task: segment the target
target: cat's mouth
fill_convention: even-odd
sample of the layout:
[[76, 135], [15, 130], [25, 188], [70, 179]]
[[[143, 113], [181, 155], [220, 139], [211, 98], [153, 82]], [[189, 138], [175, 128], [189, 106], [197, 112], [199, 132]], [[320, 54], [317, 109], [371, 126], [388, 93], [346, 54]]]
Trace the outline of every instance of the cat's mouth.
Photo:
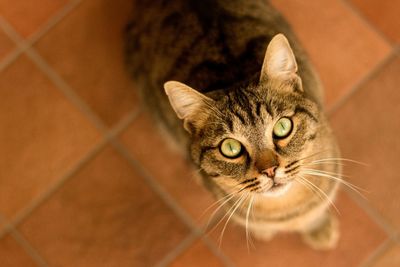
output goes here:
[[290, 188], [292, 184], [291, 182], [283, 183], [278, 183], [274, 182], [270, 188], [265, 190], [266, 191], [260, 192], [260, 193], [265, 196], [272, 197], [277, 197], [282, 195], [286, 193]]

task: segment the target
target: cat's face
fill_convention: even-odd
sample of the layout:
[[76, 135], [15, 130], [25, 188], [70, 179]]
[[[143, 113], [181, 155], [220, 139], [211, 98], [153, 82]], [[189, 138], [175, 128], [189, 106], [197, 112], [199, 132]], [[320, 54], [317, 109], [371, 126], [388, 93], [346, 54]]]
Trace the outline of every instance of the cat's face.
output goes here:
[[168, 82], [165, 87], [171, 103], [178, 116], [184, 120], [184, 126], [191, 135], [191, 154], [194, 162], [209, 176], [216, 180], [221, 185], [245, 192], [252, 192], [270, 195], [281, 195], [287, 191], [297, 176], [300, 168], [298, 163], [309, 156], [314, 151], [320, 128], [320, 112], [317, 105], [305, 97], [301, 85], [301, 80], [296, 74], [297, 66], [286, 38], [281, 36], [274, 38], [268, 47], [259, 84], [245, 88], [237, 88], [223, 94], [208, 97], [183, 84], [176, 82]]
[[284, 90], [277, 90], [267, 83], [253, 87], [231, 91], [223, 97], [214, 101], [214, 106], [219, 112], [211, 112], [203, 126], [197, 130], [193, 129], [191, 151], [194, 162], [208, 175], [244, 191], [280, 195], [289, 188], [299, 169], [298, 161], [307, 157], [314, 151], [319, 128], [319, 113], [317, 105], [303, 97], [301, 93], [296, 91], [290, 83]]

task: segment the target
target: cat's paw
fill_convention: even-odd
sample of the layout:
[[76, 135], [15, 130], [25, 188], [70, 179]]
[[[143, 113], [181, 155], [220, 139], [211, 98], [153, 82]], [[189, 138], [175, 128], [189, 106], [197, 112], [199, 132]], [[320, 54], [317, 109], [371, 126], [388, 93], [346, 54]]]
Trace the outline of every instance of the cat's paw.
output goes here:
[[251, 230], [251, 232], [254, 236], [257, 239], [261, 241], [269, 241], [275, 236], [275, 232], [274, 232], [267, 230], [262, 229], [259, 229], [255, 230]]
[[336, 217], [331, 214], [327, 214], [326, 218], [323, 221], [318, 227], [308, 232], [302, 234], [303, 240], [314, 249], [319, 250], [327, 250], [334, 249], [337, 245], [340, 236], [339, 229], [339, 223]]

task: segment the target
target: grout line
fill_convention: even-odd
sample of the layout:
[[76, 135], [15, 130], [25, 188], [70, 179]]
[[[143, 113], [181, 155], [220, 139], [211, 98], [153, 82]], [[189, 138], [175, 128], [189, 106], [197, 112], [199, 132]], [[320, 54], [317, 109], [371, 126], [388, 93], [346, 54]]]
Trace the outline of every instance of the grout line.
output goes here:
[[233, 267], [235, 266], [231, 259], [223, 253], [223, 251], [216, 246], [215, 242], [211, 240], [208, 236], [203, 236], [202, 239], [203, 241], [210, 250], [223, 262], [226, 267]]
[[[189, 245], [193, 243], [193, 239], [201, 237], [204, 242], [211, 251], [228, 267], [234, 266], [229, 258], [221, 252], [208, 237], [203, 235], [208, 231], [202, 226], [198, 226], [182, 207], [175, 200], [151, 174], [135, 159], [124, 145], [118, 139], [111, 139], [110, 141], [116, 150], [124, 156], [128, 161], [141, 175], [147, 183], [164, 202], [168, 206], [172, 209], [172, 210], [192, 231], [186, 239], [157, 264], [157, 266], [167, 266], [174, 258], [185, 250]], [[211, 228], [216, 221], [216, 217], [210, 224]], [[137, 116], [143, 111], [139, 110], [135, 115]], [[192, 240], [192, 242], [188, 241]]]
[[30, 47], [34, 44], [50, 30], [72, 11], [83, 1], [80, 0], [74, 0], [70, 1], [62, 8], [55, 14], [49, 18], [45, 24], [40, 27], [37, 31], [27, 38], [27, 43]]
[[[75, 175], [79, 170], [96, 156], [107, 144], [107, 140], [108, 139], [104, 138], [96, 145], [85, 155], [72, 167], [58, 179], [48, 187], [48, 189], [39, 196], [31, 201], [30, 203], [11, 220], [11, 226], [15, 227], [20, 224], [38, 207], [47, 200], [58, 190], [65, 184], [67, 180]], [[2, 237], [0, 234], [0, 238]]]
[[0, 16], [0, 27], [4, 28], [4, 31], [17, 43], [18, 47], [12, 60], [10, 60], [4, 64], [0, 64], [0, 72], [2, 67], [4, 68], [10, 64], [23, 52], [27, 55], [48, 78], [55, 84], [57, 89], [61, 91], [67, 98], [70, 101], [87, 117], [102, 134], [106, 135], [106, 138], [110, 139], [128, 126], [136, 117], [140, 110], [136, 107], [116, 124], [111, 130], [108, 127], [102, 120], [75, 92], [63, 79], [36, 51], [31, 45], [33, 43], [53, 27], [72, 10], [78, 6], [81, 2], [81, 0], [74, 0], [71, 4], [67, 6], [48, 23], [43, 30], [38, 33], [37, 37], [32, 37], [30, 42], [25, 42], [13, 28]]
[[342, 3], [353, 13], [370, 29], [374, 32], [388, 44], [392, 47], [394, 47], [395, 43], [394, 41], [393, 41], [371, 21], [370, 21], [362, 11], [348, 0], [342, 0]]
[[[17, 234], [21, 242], [24, 242], [26, 250], [40, 263], [40, 266], [47, 266], [44, 262], [33, 249], [26, 240], [16, 232], [13, 227], [19, 224], [26, 218], [39, 206], [49, 198], [71, 177], [84, 165], [99, 153], [102, 148], [106, 146], [108, 141], [138, 170], [139, 169], [145, 179], [170, 208], [175, 212], [192, 231], [192, 239], [197, 238], [202, 232], [193, 222], [191, 218], [186, 213], [162, 187], [157, 181], [150, 177], [141, 165], [131, 158], [129, 152], [114, 138], [121, 132], [130, 125], [140, 113], [140, 109], [135, 109], [119, 122], [115, 127], [108, 131], [106, 126], [103, 122], [80, 98], [69, 86], [45, 61], [31, 46], [81, 2], [79, 0], [64, 9], [47, 23], [44, 28], [33, 35], [32, 35], [26, 43], [6, 21], [0, 21], [0, 26], [2, 26], [10, 37], [18, 46], [12, 57], [0, 65], [3, 69], [10, 65], [23, 51], [39, 67], [65, 96], [86, 115], [91, 122], [104, 134], [105, 138], [91, 151], [71, 169], [58, 180], [45, 192], [40, 196], [34, 200], [12, 220], [12, 225], [6, 227], [2, 234], [0, 231], [0, 238], [7, 233], [12, 233]], [[186, 248], [184, 242], [181, 249]], [[190, 235], [187, 244], [190, 245]], [[179, 252], [176, 249], [175, 253]]]
[[121, 133], [127, 128], [128, 128], [135, 119], [140, 115], [141, 111], [141, 109], [140, 108], [136, 108], [130, 112], [126, 115], [111, 129], [106, 133], [106, 136], [108, 140], [111, 140], [116, 137]]
[[327, 114], [329, 118], [333, 116], [336, 112], [348, 102], [362, 87], [378, 75], [383, 68], [385, 67], [396, 58], [396, 49], [393, 49], [390, 53], [367, 72], [367, 74], [362, 77], [347, 93], [338, 100], [327, 110]]
[[383, 242], [359, 265], [359, 267], [372, 267], [375, 262], [382, 256], [384, 255], [384, 253], [388, 251], [390, 247], [394, 244], [392, 239], [388, 238]]
[[376, 223], [377, 223], [380, 228], [385, 231], [385, 232], [390, 238], [394, 238], [397, 234], [397, 230], [376, 210], [368, 201], [368, 200], [363, 198], [354, 192], [347, 188], [342, 188], [352, 200], [356, 202], [356, 203], [362, 210], [366, 212], [369, 217]]
[[39, 27], [37, 31], [30, 36], [27, 40], [24, 40], [17, 32], [4, 18], [5, 17], [0, 16], [0, 27], [17, 46], [16, 50], [11, 54], [13, 55], [8, 56], [0, 62], [0, 72], [17, 59], [20, 54], [27, 48], [31, 46], [39, 40], [43, 36], [63, 19], [67, 15], [80, 4], [81, 0], [74, 0], [68, 3], [57, 13], [51, 17], [49, 19], [45, 24]]
[[170, 207], [183, 222], [193, 231], [197, 233], [202, 232], [196, 225], [192, 219], [167, 191], [163, 187], [156, 179], [152, 177], [142, 165], [135, 159], [133, 157], [124, 145], [120, 143], [120, 141], [116, 139], [109, 140], [112, 145], [138, 172], [144, 179], [147, 183], [158, 195], [165, 203], [166, 205]]
[[43, 267], [47, 267], [48, 265], [44, 259], [32, 245], [15, 229], [13, 228], [11, 232], [10, 233], [13, 238], [17, 241], [31, 257], [37, 264], [38, 266]]
[[[107, 126], [103, 122], [88, 106], [70, 87], [59, 75], [56, 71], [52, 69], [42, 57], [31, 47], [29, 43], [24, 41], [20, 35], [15, 31], [11, 25], [0, 16], [0, 25], [9, 37], [14, 40], [17, 44], [21, 52], [25, 52], [26, 54], [49, 79], [55, 84], [57, 89], [61, 91], [95, 126], [99, 130], [104, 133], [107, 129]], [[10, 65], [13, 62], [9, 62]]]
[[180, 255], [184, 253], [199, 237], [200, 236], [196, 233], [192, 232], [179, 244], [173, 249], [156, 264], [155, 263], [155, 267], [167, 267]]
[[[18, 47], [15, 48], [15, 49], [6, 55], [0, 63], [0, 72], [2, 72], [4, 70], [16, 60], [21, 54], [23, 50]], [[0, 25], [1, 27], [1, 23]]]
[[15, 42], [17, 46], [21, 48], [26, 46], [24, 40], [5, 19], [1, 16], [0, 17], [0, 26], [10, 39]]
[[28, 56], [48, 77], [65, 96], [95, 125], [95, 127], [103, 133], [107, 131], [107, 126], [103, 122], [90, 108], [70, 87], [45, 61], [34, 49], [29, 48], [25, 51]]

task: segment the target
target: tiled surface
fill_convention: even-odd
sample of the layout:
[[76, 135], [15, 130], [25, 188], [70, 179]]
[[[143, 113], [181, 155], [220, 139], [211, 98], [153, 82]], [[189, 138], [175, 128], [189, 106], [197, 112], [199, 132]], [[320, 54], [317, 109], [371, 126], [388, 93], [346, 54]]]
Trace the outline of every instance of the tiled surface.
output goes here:
[[15, 45], [14, 44], [8, 36], [1, 30], [0, 31], [0, 61], [12, 50]]
[[[245, 230], [231, 223], [229, 223], [224, 235], [222, 239], [221, 248], [234, 262], [239, 267], [249, 266], [249, 261], [253, 267], [264, 266], [267, 259], [269, 266], [279, 267], [290, 266], [300, 266], [315, 267], [322, 266], [326, 267], [347, 266], [358, 266], [379, 245], [384, 241], [385, 235], [382, 231], [349, 197], [341, 193], [336, 205], [340, 213], [339, 217], [340, 223], [341, 238], [337, 248], [335, 250], [327, 252], [317, 252], [304, 245], [300, 238], [296, 235], [285, 235], [277, 236], [269, 242], [261, 242], [254, 239], [254, 249], [249, 244], [250, 250], [248, 253]], [[221, 227], [217, 228], [212, 234], [213, 238], [219, 243], [219, 239], [223, 224], [221, 222]]]
[[371, 29], [341, 1], [333, 0], [312, 1], [294, 0], [273, 0], [272, 2], [288, 19], [308, 53], [317, 70], [326, 89], [325, 95], [327, 106], [332, 106], [335, 102], [348, 93], [369, 71], [386, 57], [390, 51], [389, 45], [376, 33]]
[[190, 247], [185, 253], [177, 257], [177, 259], [172, 263], [171, 263], [170, 267], [185, 267], [189, 266], [194, 267], [202, 267], [206, 266], [211, 267], [224, 267], [223, 263], [212, 253], [202, 241], [198, 241]]
[[38, 267], [33, 260], [16, 241], [10, 234], [8, 234], [0, 240], [0, 257], [2, 266], [11, 267], [19, 267], [23, 266], [30, 267]]
[[131, 82], [124, 70], [122, 33], [131, 9], [130, 5], [131, 1], [121, 0], [114, 1], [98, 0], [85, 0], [42, 39], [35, 45], [39, 52], [44, 58], [61, 76], [109, 126], [117, 122], [128, 112], [135, 108], [135, 92]]
[[398, 244], [396, 245], [394, 245], [375, 262], [372, 266], [375, 267], [395, 267], [400, 266], [400, 245]]
[[94, 159], [77, 174], [68, 181], [60, 191], [56, 192], [52, 199], [38, 209], [18, 228], [21, 232], [39, 251], [48, 261], [53, 266], [152, 266], [187, 235], [187, 229], [161, 200], [148, 187], [143, 180], [120, 155], [110, 148], [106, 148]]
[[397, 166], [400, 154], [400, 143], [398, 136], [400, 125], [397, 119], [400, 115], [400, 95], [398, 90], [400, 67], [400, 58], [398, 57], [383, 68], [371, 81], [353, 96], [351, 101], [341, 108], [332, 118], [333, 124], [342, 149], [343, 157], [358, 160], [368, 165], [366, 166], [348, 163], [347, 171], [353, 183], [370, 192], [366, 194], [370, 202], [374, 206], [400, 231], [400, 216], [399, 212], [400, 206], [399, 192], [400, 188], [398, 181], [399, 176], [398, 169], [390, 166]]
[[393, 41], [400, 44], [400, 19], [399, 21], [400, 1], [390, 1], [368, 0], [349, 0], [371, 23], [385, 34]]
[[96, 130], [85, 118], [38, 69], [24, 54], [0, 74], [0, 123], [1, 127], [0, 136], [0, 144], [2, 153], [0, 155], [0, 210], [6, 217], [11, 218], [54, 183], [92, 149], [100, 137]]
[[34, 1], [16, 0], [12, 1], [8, 0], [0, 0], [0, 14], [16, 29], [18, 33], [25, 37], [27, 37], [34, 33], [45, 23], [53, 16], [64, 6], [68, 3], [68, 0], [44, 0]]
[[[188, 241], [207, 221], [214, 207], [201, 216], [215, 201], [195, 180], [191, 166], [164, 139], [147, 114], [142, 111], [121, 127], [120, 121], [138, 107], [135, 89], [124, 70], [122, 52], [122, 29], [128, 18], [131, 1], [82, 0], [72, 8], [67, 0], [15, 1], [0, 0], [0, 15], [24, 40], [40, 32], [44, 35], [30, 48], [41, 57], [48, 68], [38, 68], [23, 50], [20, 56], [7, 62], [2, 59], [16, 47], [7, 33], [0, 32], [0, 116], [0, 266], [39, 266], [41, 261], [53, 266], [153, 266], [160, 262], [168, 262], [170, 266], [230, 266], [229, 261], [235, 266], [321, 266], [354, 267], [363, 266], [386, 267], [397, 266], [400, 253], [397, 243], [380, 247], [387, 238], [393, 238], [400, 229], [397, 164], [400, 154], [399, 127], [400, 79], [400, 60], [389, 43], [398, 43], [399, 37], [396, 0], [389, 6], [385, 1], [331, 0], [276, 0], [272, 1], [289, 20], [322, 77], [326, 90], [326, 101], [333, 110], [331, 117], [344, 157], [365, 162], [368, 167], [347, 162], [345, 168], [351, 182], [368, 190], [365, 200], [354, 193], [342, 191], [338, 200], [342, 237], [338, 248], [328, 252], [316, 252], [306, 247], [296, 235], [282, 235], [267, 243], [256, 241], [255, 248], [248, 251], [243, 229], [231, 223], [226, 231], [220, 252], [216, 241], [220, 228], [210, 235], [210, 247], [200, 238], [192, 243]], [[94, 112], [115, 135], [97, 131], [91, 120]], [[25, 239], [23, 247], [14, 239], [7, 228], [1, 228], [2, 218]], [[44, 32], [43, 26], [61, 14], [66, 15]], [[76, 95], [78, 101], [72, 101], [64, 95], [65, 91]], [[118, 152], [111, 147], [119, 142]], [[187, 218], [196, 224], [186, 225]], [[86, 106], [93, 111], [89, 115]]]
[[[182, 156], [169, 145], [165, 141], [152, 122], [146, 115], [141, 114], [137, 119], [123, 134], [121, 138], [131, 153], [146, 169], [153, 176], [172, 194], [192, 217], [193, 221], [200, 224], [206, 223], [208, 218], [214, 209], [208, 209], [215, 201], [206, 190], [202, 188], [196, 180], [190, 165], [184, 160]], [[166, 159], [174, 159], [168, 160], [168, 164], [164, 164]]]

